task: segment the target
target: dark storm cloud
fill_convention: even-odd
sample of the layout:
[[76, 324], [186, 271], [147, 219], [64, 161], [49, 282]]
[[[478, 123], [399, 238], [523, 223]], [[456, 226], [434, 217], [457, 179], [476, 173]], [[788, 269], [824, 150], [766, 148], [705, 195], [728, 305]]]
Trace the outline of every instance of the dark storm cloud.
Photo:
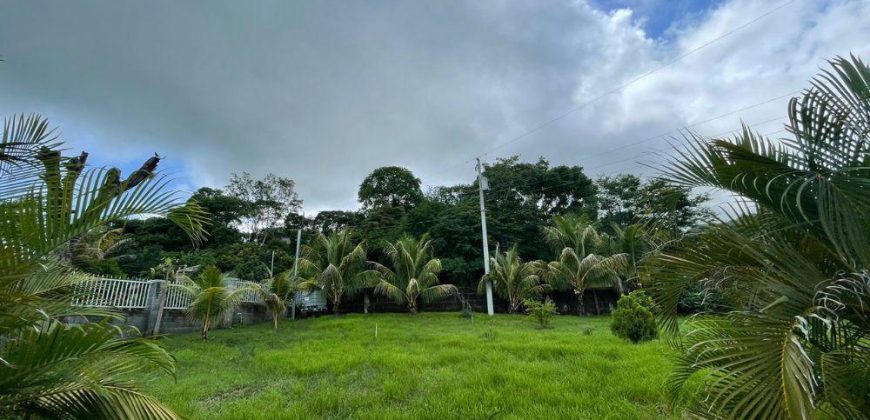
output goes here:
[[[601, 12], [585, 3], [489, 2], [210, 2], [197, 5], [177, 2], [57, 2], [8, 3], [0, 16], [0, 53], [6, 60], [0, 67], [0, 113], [39, 111], [60, 126], [71, 147], [88, 149], [108, 163], [134, 162], [155, 151], [167, 155], [187, 186], [222, 186], [232, 171], [271, 172], [294, 178], [308, 210], [355, 207], [355, 190], [364, 176], [379, 165], [409, 166], [429, 186], [470, 180], [473, 166], [464, 162], [597, 95], [770, 8], [762, 1], [735, 1], [708, 12], [698, 21], [671, 29], [675, 39], [666, 43], [647, 38], [639, 18], [626, 11]], [[520, 153], [530, 160], [542, 155], [558, 163], [578, 163], [591, 167], [631, 156], [624, 153], [599, 156], [614, 146], [702, 119], [709, 114], [781, 92], [811, 75], [821, 59], [842, 51], [825, 51], [828, 45], [857, 45], [869, 30], [819, 29], [826, 18], [855, 19], [867, 10], [866, 3], [838, 2], [821, 12], [809, 0], [786, 12], [788, 33], [760, 25], [746, 36], [770, 35], [769, 41], [744, 48], [739, 37], [717, 46], [719, 52], [662, 72], [487, 157]], [[769, 54], [796, 40], [811, 41], [816, 45], [791, 58]], [[767, 55], [774, 70], [770, 75], [754, 70], [754, 57]], [[708, 63], [725, 58], [722, 68], [710, 68]], [[632, 168], [632, 160], [609, 168]], [[646, 149], [630, 148], [641, 160]], [[762, 89], [751, 84], [764, 79]]]

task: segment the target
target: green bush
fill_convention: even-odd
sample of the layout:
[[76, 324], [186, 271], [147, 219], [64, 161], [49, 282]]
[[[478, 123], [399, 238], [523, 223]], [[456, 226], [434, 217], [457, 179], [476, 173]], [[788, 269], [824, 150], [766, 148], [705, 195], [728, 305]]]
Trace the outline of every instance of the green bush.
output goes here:
[[646, 295], [642, 293], [632, 292], [631, 294], [623, 295], [619, 300], [617, 304], [617, 309], [612, 313], [611, 330], [618, 337], [630, 340], [634, 343], [651, 340], [658, 336], [658, 329], [652, 312], [643, 305], [647, 302], [645, 299]]
[[557, 314], [555, 302], [548, 298], [544, 302], [532, 299], [528, 299], [524, 300], [524, 305], [529, 316], [531, 318], [537, 321], [540, 328], [548, 328], [551, 318]]

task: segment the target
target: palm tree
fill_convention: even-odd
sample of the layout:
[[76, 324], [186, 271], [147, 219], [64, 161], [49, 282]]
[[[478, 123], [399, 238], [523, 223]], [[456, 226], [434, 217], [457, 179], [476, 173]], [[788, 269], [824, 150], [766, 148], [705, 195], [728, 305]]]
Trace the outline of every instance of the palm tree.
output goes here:
[[202, 321], [201, 335], [203, 340], [208, 340], [208, 332], [214, 324], [235, 308], [241, 301], [245, 293], [251, 291], [252, 287], [242, 287], [231, 290], [226, 284], [223, 273], [214, 265], [209, 265], [197, 276], [193, 278], [183, 275], [179, 276], [176, 283], [167, 286], [179, 289], [192, 299], [187, 311], [190, 317]]
[[614, 287], [621, 293], [622, 289], [618, 273], [624, 270], [626, 263], [624, 254], [618, 254], [607, 257], [595, 254], [582, 255], [577, 253], [575, 249], [566, 246], [559, 255], [556, 261], [550, 262], [544, 271], [544, 278], [554, 289], [563, 290], [568, 289], [573, 290], [578, 300], [580, 314], [583, 314], [583, 297], [586, 290], [591, 288], [596, 289]]
[[569, 215], [565, 216], [557, 216], [553, 217], [553, 226], [548, 226], [544, 227], [545, 239], [559, 252], [565, 248], [571, 248], [579, 255], [587, 255], [593, 252], [602, 242], [602, 238], [589, 218], [584, 215]]
[[427, 303], [446, 296], [458, 294], [458, 290], [453, 284], [438, 284], [438, 274], [441, 270], [441, 264], [439, 259], [433, 257], [433, 245], [427, 233], [418, 240], [412, 237], [405, 237], [393, 243], [389, 243], [385, 246], [384, 253], [390, 260], [393, 269], [374, 262], [375, 269], [368, 272], [375, 277], [375, 292], [392, 298], [398, 303], [406, 303], [411, 313], [417, 313], [418, 309], [417, 304], [418, 298]]
[[482, 277], [478, 286], [478, 293], [484, 293], [487, 281], [492, 282], [495, 293], [509, 302], [508, 312], [513, 313], [518, 311], [522, 305], [524, 300], [535, 298], [549, 290], [549, 285], [543, 282], [540, 274], [542, 269], [547, 265], [541, 261], [523, 262], [517, 253], [517, 249], [514, 245], [506, 252], [500, 252], [497, 248], [494, 256], [490, 258], [490, 272]]
[[659, 227], [654, 223], [648, 222], [642, 224], [636, 223], [623, 228], [615, 223], [611, 224], [612, 234], [607, 236], [605, 246], [606, 254], [622, 259], [623, 264], [619, 265], [617, 271], [618, 277], [617, 288], [620, 293], [624, 293], [624, 288], [630, 289], [639, 287], [641, 283], [642, 265], [658, 252], [660, 248], [667, 245], [671, 239], [669, 229]]
[[[822, 72], [799, 98], [791, 99], [788, 108], [790, 138], [771, 141], [746, 128], [732, 139], [708, 140], [694, 135], [690, 144], [666, 169], [671, 180], [686, 187], [707, 186], [731, 192], [749, 202], [733, 206], [728, 217], [689, 241], [656, 257], [649, 267], [653, 295], [662, 312], [661, 324], [682, 353], [669, 384], [675, 396], [689, 377], [698, 373], [707, 377], [706, 395], [695, 409], [703, 416], [737, 418], [865, 418], [870, 409], [866, 386], [870, 382], [868, 336], [868, 305], [870, 301], [870, 94], [870, 68], [857, 58], [832, 60], [832, 70]], [[724, 317], [702, 317], [687, 324], [688, 334], [680, 334], [675, 311], [681, 292], [699, 283], [724, 294], [733, 310]]]
[[280, 274], [271, 279], [269, 279], [262, 284], [254, 284], [250, 287], [260, 296], [272, 317], [273, 323], [273, 329], [277, 331], [279, 317], [286, 312], [288, 303], [295, 299], [295, 292], [298, 290], [299, 278], [293, 276], [287, 271]]
[[124, 228], [118, 228], [110, 229], [106, 227], [101, 227], [72, 240], [70, 248], [70, 259], [74, 264], [78, 262], [103, 261], [113, 258], [116, 259], [122, 259], [131, 258], [131, 255], [116, 255], [119, 251], [131, 241], [130, 237], [124, 234]]
[[320, 290], [333, 305], [333, 310], [336, 315], [340, 313], [340, 305], [343, 297], [352, 296], [367, 285], [367, 277], [364, 273], [365, 269], [366, 254], [363, 244], [354, 244], [351, 238], [351, 233], [349, 229], [339, 233], [334, 233], [327, 236], [321, 233], [315, 237], [312, 245], [304, 247], [304, 255], [299, 261], [299, 269], [304, 280], [298, 285], [302, 290]]
[[[608, 239], [598, 232], [591, 221], [584, 216], [556, 216], [553, 220], [553, 226], [544, 227], [546, 238], [558, 252], [556, 261], [550, 262], [542, 272], [544, 279], [556, 289], [568, 289], [573, 290], [578, 299], [579, 313], [583, 314], [583, 295], [588, 288], [603, 288], [614, 287], [620, 294], [624, 290], [619, 273], [624, 272], [628, 264], [628, 256], [622, 252], [607, 256], [596, 253], [604, 248]], [[597, 295], [594, 294], [597, 312]]]
[[[0, 417], [97, 418], [141, 418], [169, 419], [177, 417], [170, 409], [139, 390], [135, 379], [153, 368], [172, 374], [176, 371], [174, 359], [154, 340], [135, 337], [123, 338], [109, 320], [123, 321], [122, 314], [106, 309], [75, 306], [74, 302], [93, 279], [76, 271], [61, 261], [60, 253], [75, 238], [113, 222], [137, 215], [165, 215], [177, 222], [196, 240], [203, 238], [204, 211], [193, 202], [179, 207], [178, 195], [167, 189], [166, 180], [152, 175], [160, 159], [154, 156], [127, 178], [122, 178], [119, 169], [85, 169], [87, 153], [71, 158], [61, 156], [61, 145], [44, 119], [34, 115], [6, 120], [0, 141], [0, 247], [0, 376]], [[73, 327], [64, 320], [71, 317], [93, 317], [103, 320]]]

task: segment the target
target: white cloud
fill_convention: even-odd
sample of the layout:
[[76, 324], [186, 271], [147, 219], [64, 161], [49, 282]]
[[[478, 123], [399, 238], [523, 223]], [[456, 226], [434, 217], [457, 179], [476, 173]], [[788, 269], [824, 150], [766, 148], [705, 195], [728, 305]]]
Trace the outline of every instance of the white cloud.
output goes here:
[[[208, 10], [182, 4], [22, 3], [7, 7], [0, 19], [0, 79], [5, 84], [0, 109], [3, 114], [41, 110], [61, 127], [72, 146], [125, 161], [160, 151], [185, 171], [187, 185], [222, 186], [232, 171], [271, 172], [295, 178], [307, 210], [354, 207], [357, 185], [368, 172], [381, 165], [407, 165], [428, 185], [471, 181], [474, 166], [463, 162], [687, 52], [776, 7], [763, 0], [733, 0], [693, 19], [681, 20], [661, 39], [652, 39], [643, 31], [644, 17], [626, 8], [604, 13], [582, 1], [561, 3], [477, 2], [286, 3], [272, 2], [211, 4]], [[654, 160], [649, 153], [668, 149], [665, 139], [633, 144], [639, 140], [805, 87], [824, 59], [853, 52], [868, 56], [870, 1], [799, 1], [521, 140], [495, 150], [487, 159], [519, 153], [529, 160], [543, 155], [555, 163], [584, 164], [592, 175], [620, 171], [649, 172], [634, 162]], [[738, 127], [740, 118], [751, 123], [785, 115], [785, 99], [696, 127], [700, 133], [713, 134]], [[778, 120], [758, 127], [763, 132], [779, 130]]]

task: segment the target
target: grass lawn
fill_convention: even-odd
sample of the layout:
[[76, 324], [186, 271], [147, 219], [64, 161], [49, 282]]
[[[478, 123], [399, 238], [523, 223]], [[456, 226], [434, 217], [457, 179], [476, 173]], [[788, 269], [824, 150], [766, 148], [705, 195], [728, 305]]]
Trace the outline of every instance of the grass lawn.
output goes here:
[[195, 419], [364, 418], [373, 419], [396, 418], [468, 419], [539, 418], [627, 419], [676, 417], [666, 406], [663, 386], [670, 364], [671, 351], [662, 340], [635, 346], [611, 336], [608, 317], [581, 318], [570, 316], [555, 317], [552, 329], [538, 330], [532, 321], [522, 316], [499, 315], [493, 319], [477, 314], [473, 323], [455, 313], [425, 313], [414, 316], [406, 314], [351, 315], [282, 322], [279, 331], [273, 332], [268, 324], [211, 332], [209, 342], [202, 342], [197, 333], [176, 335], [165, 340], [180, 364], [177, 382], [167, 376], [148, 383], [146, 389], [181, 413]]

